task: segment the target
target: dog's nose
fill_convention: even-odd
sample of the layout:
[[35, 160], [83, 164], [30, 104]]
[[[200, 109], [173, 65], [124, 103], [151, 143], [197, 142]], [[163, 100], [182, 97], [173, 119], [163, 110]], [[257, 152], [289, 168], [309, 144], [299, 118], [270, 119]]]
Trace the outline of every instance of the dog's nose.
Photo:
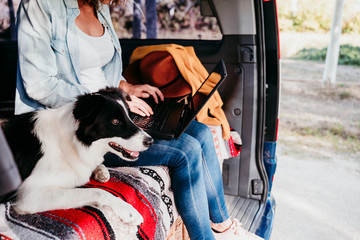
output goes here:
[[143, 142], [144, 146], [149, 147], [153, 144], [154, 141], [153, 138], [149, 137], [146, 137]]

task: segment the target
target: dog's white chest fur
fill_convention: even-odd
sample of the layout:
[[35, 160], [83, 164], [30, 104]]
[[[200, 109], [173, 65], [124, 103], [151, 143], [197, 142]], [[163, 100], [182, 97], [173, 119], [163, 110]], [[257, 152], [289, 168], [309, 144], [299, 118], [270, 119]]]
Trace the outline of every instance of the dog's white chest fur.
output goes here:
[[[40, 185], [48, 185], [53, 186], [60, 183], [69, 187], [84, 185], [88, 181], [91, 173], [103, 160], [104, 151], [100, 151], [92, 146], [86, 146], [78, 141], [75, 134], [78, 124], [72, 116], [72, 105], [70, 104], [55, 110], [40, 111], [36, 116], [37, 120], [34, 127], [34, 131], [41, 143], [41, 149], [43, 156], [38, 162], [32, 174], [29, 178], [36, 178], [41, 181]], [[47, 178], [42, 180], [40, 176]], [[43, 175], [45, 171], [47, 174]]]

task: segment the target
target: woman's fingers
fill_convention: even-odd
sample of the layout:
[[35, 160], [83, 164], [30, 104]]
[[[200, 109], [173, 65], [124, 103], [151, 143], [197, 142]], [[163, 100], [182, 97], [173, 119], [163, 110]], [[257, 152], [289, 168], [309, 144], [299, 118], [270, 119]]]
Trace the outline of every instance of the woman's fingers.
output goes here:
[[158, 99], [159, 97], [162, 102], [164, 99], [164, 97], [161, 91], [156, 87], [155, 87], [148, 85], [149, 86], [151, 90], [150, 95], [152, 95], [152, 98], [153, 96], [155, 102], [157, 103], [159, 102]]
[[137, 85], [133, 85], [129, 83], [125, 82], [123, 82], [122, 86], [125, 91], [130, 95], [133, 95], [137, 97], [146, 98], [152, 96], [155, 102], [158, 103], [160, 98], [161, 101], [165, 100], [164, 99], [164, 97], [162, 93], [158, 88], [147, 84]]
[[140, 110], [139, 109], [130, 107], [130, 111], [134, 113], [144, 117], [147, 116], [145, 113]]
[[142, 116], [149, 116], [153, 114], [153, 112], [150, 106], [144, 101], [133, 95], [129, 97], [131, 97], [132, 101], [127, 101], [128, 104], [131, 112], [133, 112]]
[[165, 100], [162, 93], [157, 87], [151, 86], [147, 84], [144, 85], [136, 85], [134, 86], [138, 86], [138, 90], [140, 91], [140, 97], [144, 98], [148, 98], [148, 97], [152, 96], [155, 102], [158, 103], [160, 98], [161, 101]]

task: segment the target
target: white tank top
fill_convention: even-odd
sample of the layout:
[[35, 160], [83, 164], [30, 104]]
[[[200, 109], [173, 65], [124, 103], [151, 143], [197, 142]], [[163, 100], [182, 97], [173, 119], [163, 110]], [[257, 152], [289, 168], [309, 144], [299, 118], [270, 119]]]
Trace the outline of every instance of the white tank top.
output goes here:
[[80, 81], [81, 85], [82, 85], [89, 89], [90, 92], [95, 92], [102, 88], [108, 86], [102, 67], [112, 60], [115, 51], [114, 46], [112, 42], [111, 37], [106, 27], [103, 35], [99, 37], [94, 37], [87, 34], [77, 27], [79, 34], [78, 43], [79, 53]]

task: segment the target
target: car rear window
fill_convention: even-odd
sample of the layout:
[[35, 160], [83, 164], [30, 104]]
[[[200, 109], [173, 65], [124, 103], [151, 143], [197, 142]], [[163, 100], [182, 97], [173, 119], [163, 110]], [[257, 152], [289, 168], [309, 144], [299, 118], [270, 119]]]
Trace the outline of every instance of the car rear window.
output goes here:
[[142, 1], [138, 0], [134, 0], [134, 4], [127, 0], [126, 6], [118, 6], [120, 5], [111, 6], [111, 13], [114, 26], [119, 38], [122, 39], [128, 39], [133, 38], [144, 39], [148, 38], [153, 39], [170, 39], [211, 40], [218, 40], [222, 38], [219, 26], [215, 17], [201, 16], [200, 9], [200, 0], [161, 0], [163, 1], [150, 0]]

